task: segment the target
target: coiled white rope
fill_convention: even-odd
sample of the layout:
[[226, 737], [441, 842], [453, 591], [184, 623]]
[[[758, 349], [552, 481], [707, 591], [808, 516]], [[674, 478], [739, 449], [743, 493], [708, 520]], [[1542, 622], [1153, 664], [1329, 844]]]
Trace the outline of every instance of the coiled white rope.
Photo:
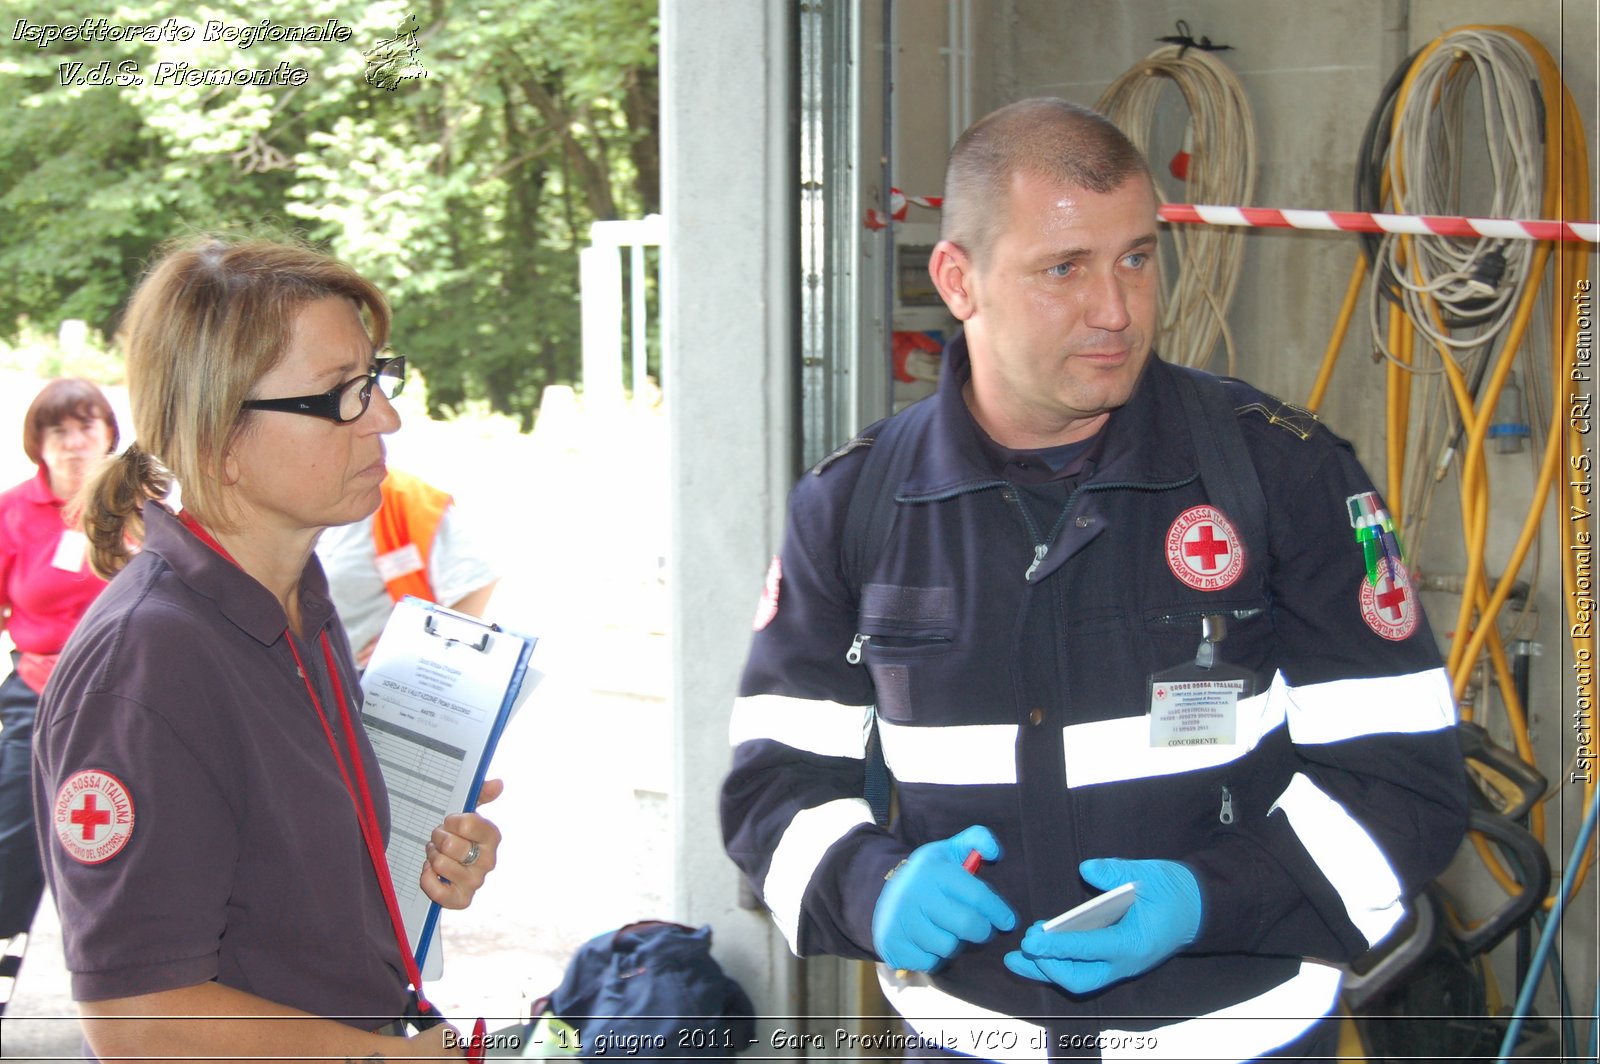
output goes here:
[[[1222, 62], [1201, 49], [1169, 46], [1156, 50], [1117, 79], [1101, 97], [1096, 107], [1122, 129], [1149, 160], [1151, 132], [1161, 94], [1168, 81], [1176, 84], [1188, 106], [1192, 128], [1191, 157], [1184, 191], [1187, 203], [1250, 205], [1254, 197], [1256, 174], [1256, 136], [1252, 111], [1237, 76]], [[1164, 306], [1156, 345], [1166, 360], [1201, 367], [1210, 359], [1220, 337], [1226, 348], [1229, 373], [1235, 372], [1236, 351], [1225, 317], [1237, 286], [1244, 246], [1242, 231], [1218, 226], [1172, 227], [1169, 232], [1177, 254], [1177, 273], [1174, 280], [1166, 263], [1159, 260]]]
[[[1397, 114], [1386, 162], [1391, 200], [1397, 213], [1463, 214], [1463, 198], [1484, 193], [1467, 179], [1462, 162], [1470, 154], [1478, 162], [1486, 154], [1489, 203], [1481, 213], [1504, 218], [1537, 217], [1543, 204], [1543, 137], [1538, 67], [1521, 43], [1509, 35], [1490, 30], [1461, 30], [1450, 35], [1417, 67], [1410, 91]], [[1509, 323], [1526, 279], [1534, 245], [1527, 241], [1490, 238], [1403, 241], [1390, 234], [1380, 244], [1379, 260], [1415, 327], [1440, 349], [1466, 356], [1490, 345]], [[1375, 285], [1369, 318], [1376, 349], [1389, 357], [1381, 294]], [[1481, 141], [1468, 138], [1468, 112], [1481, 114]], [[1449, 319], [1441, 330], [1430, 302]], [[1402, 247], [1409, 246], [1410, 261], [1402, 261]]]

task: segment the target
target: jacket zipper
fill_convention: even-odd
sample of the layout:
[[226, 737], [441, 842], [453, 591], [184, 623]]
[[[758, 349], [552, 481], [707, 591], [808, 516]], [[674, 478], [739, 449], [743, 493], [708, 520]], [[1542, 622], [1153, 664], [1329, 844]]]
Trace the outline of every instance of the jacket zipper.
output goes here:
[[[873, 638], [868, 634], [864, 633], [856, 633], [849, 649], [846, 654], [846, 662], [851, 665], [859, 665], [863, 657], [865, 645]], [[899, 636], [909, 642], [931, 643], [948, 642], [948, 637], [924, 636]]]
[[1218, 818], [1220, 823], [1224, 825], [1231, 825], [1235, 818], [1233, 810], [1232, 795], [1228, 786], [1225, 784], [1221, 786], [1221, 805]]
[[857, 665], [861, 662], [863, 654], [863, 646], [870, 638], [867, 634], [857, 633], [846, 656], [847, 663], [851, 665]]
[[[1022, 517], [1027, 534], [1034, 543], [1032, 561], [1026, 570], [1024, 576], [1025, 581], [1029, 579], [1043, 561], [1048, 552], [1048, 540], [1041, 541], [1037, 524], [1026, 504], [1022, 502], [1016, 489], [1008, 485], [1001, 495], [1009, 503], [1015, 504]], [[1068, 501], [1067, 506], [1071, 505], [1073, 494]], [[1060, 528], [1060, 518], [1055, 528]], [[1062, 517], [1064, 518], [1065, 508]]]
[[1023, 576], [1027, 582], [1042, 564], [1049, 552], [1049, 545], [1055, 541], [1078, 497], [1086, 492], [1116, 490], [1164, 491], [1181, 487], [1198, 479], [1198, 473], [1170, 483], [1152, 484], [1133, 482], [1115, 482], [1081, 485], [1070, 494], [1048, 536], [1040, 538], [1037, 527], [1026, 505], [1022, 503], [1014, 488], [1008, 486], [1004, 496], [1007, 500], [1016, 504], [1024, 519], [1029, 536], [1034, 539], [1033, 557]]
[[1264, 613], [1264, 607], [1254, 607], [1232, 610], [1203, 609], [1165, 614], [1153, 619], [1150, 623], [1161, 624], [1192, 620], [1214, 614], [1219, 614], [1233, 620], [1246, 620]]

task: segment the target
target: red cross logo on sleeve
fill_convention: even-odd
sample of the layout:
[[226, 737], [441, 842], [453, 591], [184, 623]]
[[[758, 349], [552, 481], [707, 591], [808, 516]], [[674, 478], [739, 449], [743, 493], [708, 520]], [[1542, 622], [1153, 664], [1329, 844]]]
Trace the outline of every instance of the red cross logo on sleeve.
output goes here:
[[96, 865], [108, 861], [125, 847], [132, 835], [135, 820], [133, 801], [126, 786], [115, 776], [100, 770], [86, 770], [75, 773], [60, 785], [53, 807], [53, 824], [58, 841], [68, 855], [81, 864]]
[[83, 805], [72, 810], [69, 818], [72, 824], [82, 826], [82, 841], [93, 841], [97, 830], [101, 825], [110, 824], [111, 812], [98, 808], [97, 794], [90, 792], [83, 796]]
[[1360, 581], [1360, 608], [1364, 622], [1379, 636], [1392, 641], [1400, 641], [1410, 636], [1416, 629], [1419, 613], [1404, 565], [1386, 560], [1380, 565], [1378, 581], [1374, 584], [1363, 574]]
[[1380, 589], [1387, 585], [1387, 590], [1380, 590], [1376, 596], [1376, 605], [1388, 619], [1397, 620], [1405, 615], [1405, 602], [1407, 595], [1404, 587], [1395, 585], [1393, 581], [1386, 577], [1380, 581]]
[[1208, 504], [1187, 509], [1175, 519], [1167, 533], [1165, 547], [1169, 568], [1180, 581], [1195, 589], [1209, 591], [1221, 590], [1233, 584], [1243, 571], [1245, 559], [1236, 530], [1220, 511]]

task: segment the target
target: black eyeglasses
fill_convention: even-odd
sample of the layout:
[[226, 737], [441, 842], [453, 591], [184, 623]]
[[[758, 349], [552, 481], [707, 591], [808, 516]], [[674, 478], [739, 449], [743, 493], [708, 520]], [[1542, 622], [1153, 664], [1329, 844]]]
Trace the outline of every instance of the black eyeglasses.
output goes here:
[[374, 368], [367, 373], [353, 378], [323, 394], [293, 397], [244, 400], [240, 405], [244, 409], [290, 412], [323, 418], [342, 424], [358, 420], [369, 407], [375, 385], [388, 400], [397, 397], [403, 390], [406, 365], [404, 356], [375, 360]]

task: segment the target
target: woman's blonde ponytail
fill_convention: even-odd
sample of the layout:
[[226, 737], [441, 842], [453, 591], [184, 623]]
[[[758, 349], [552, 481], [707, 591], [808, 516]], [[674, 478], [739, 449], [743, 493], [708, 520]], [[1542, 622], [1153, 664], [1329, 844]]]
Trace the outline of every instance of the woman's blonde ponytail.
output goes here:
[[145, 502], [165, 500], [174, 480], [161, 463], [134, 443], [120, 454], [108, 460], [86, 484], [80, 497], [81, 521], [89, 543], [89, 560], [94, 571], [104, 579], [110, 580], [127, 563], [144, 534], [142, 508]]

